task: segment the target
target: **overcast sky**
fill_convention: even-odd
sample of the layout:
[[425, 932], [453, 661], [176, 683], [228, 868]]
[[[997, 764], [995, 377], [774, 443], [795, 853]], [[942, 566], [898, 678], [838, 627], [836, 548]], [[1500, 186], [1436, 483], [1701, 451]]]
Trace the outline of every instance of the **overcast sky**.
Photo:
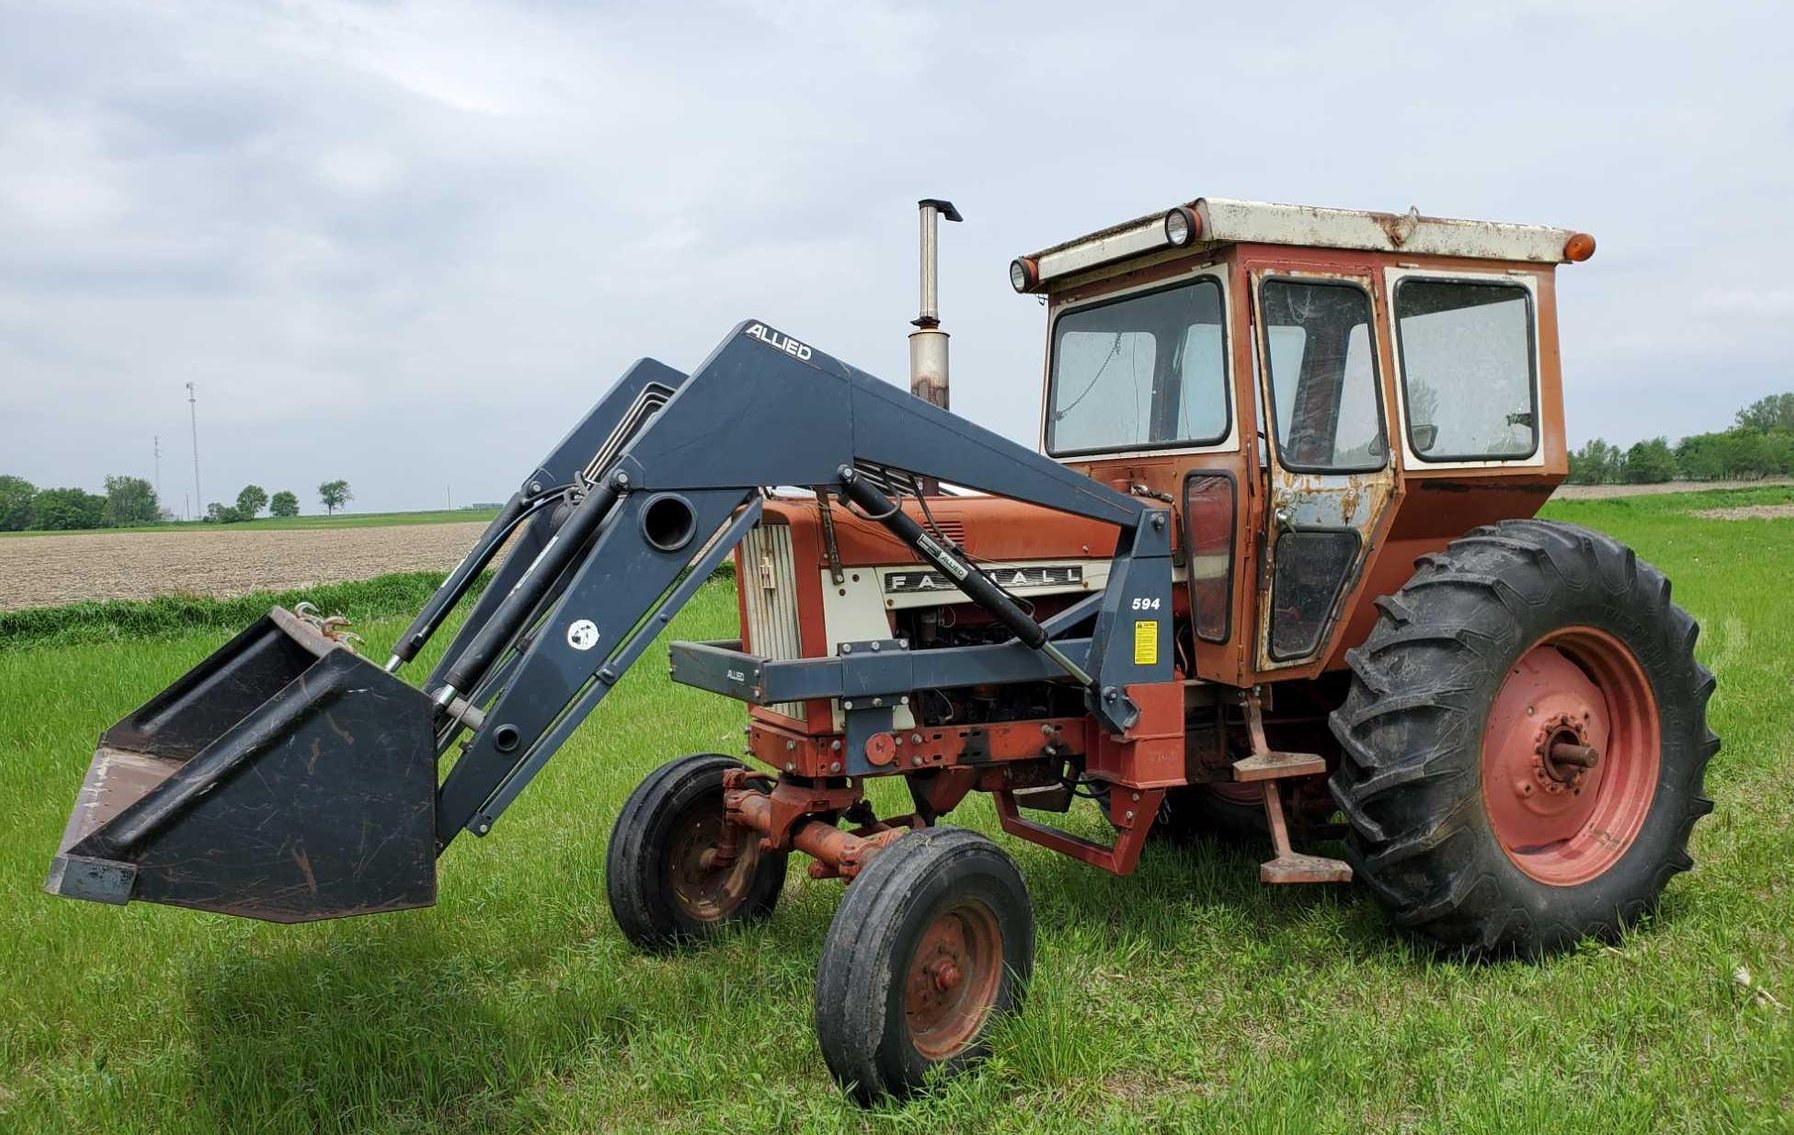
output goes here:
[[738, 319], [755, 316], [892, 381], [905, 381], [907, 321], [915, 315], [915, 199], [951, 197], [968, 220], [943, 229], [943, 320], [953, 336], [954, 409], [1031, 444], [1038, 410], [1044, 312], [1006, 284], [1012, 255], [1203, 194], [1565, 225], [1597, 235], [1595, 259], [1559, 272], [1571, 443], [1719, 429], [1745, 401], [1794, 386], [1794, 72], [1786, 60], [1794, 7], [1642, 2], [1404, 3], [1372, 18], [1336, 2], [1235, 5], [816, 3], [310, 3], [24, 4], [0, 0], [0, 472], [98, 490], [104, 473], [152, 474], [152, 435], [161, 435], [163, 498], [178, 510], [193, 486], [185, 382], [197, 383], [204, 496], [228, 501], [245, 482], [298, 490], [309, 512], [320, 480], [347, 477], [366, 511], [501, 499], [631, 359], [647, 354], [689, 370]]

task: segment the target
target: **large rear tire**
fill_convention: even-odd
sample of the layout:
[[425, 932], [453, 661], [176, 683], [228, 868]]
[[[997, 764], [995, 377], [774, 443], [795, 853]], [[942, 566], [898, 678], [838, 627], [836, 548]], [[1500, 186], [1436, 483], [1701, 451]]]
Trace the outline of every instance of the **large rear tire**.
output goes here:
[[1460, 952], [1537, 954], [1567, 948], [1583, 937], [1610, 939], [1653, 909], [1671, 876], [1692, 866], [1686, 850], [1692, 826], [1713, 807], [1703, 793], [1704, 770], [1720, 741], [1707, 727], [1705, 711], [1715, 680], [1693, 657], [1698, 624], [1671, 601], [1669, 580], [1611, 537], [1572, 526], [1528, 519], [1478, 529], [1429, 557], [1397, 594], [1376, 600], [1382, 614], [1365, 644], [1348, 654], [1354, 677], [1346, 700], [1330, 721], [1344, 752], [1329, 787], [1351, 825], [1346, 858], [1399, 924]]
[[679, 758], [652, 772], [627, 799], [611, 832], [606, 867], [607, 896], [618, 926], [633, 944], [647, 951], [664, 951], [699, 942], [729, 924], [762, 920], [771, 916], [786, 874], [787, 854], [761, 852], [758, 833], [743, 833], [735, 861], [719, 868], [712, 857], [724, 824], [723, 779], [726, 771], [744, 767], [740, 761], [716, 754], [699, 754]]

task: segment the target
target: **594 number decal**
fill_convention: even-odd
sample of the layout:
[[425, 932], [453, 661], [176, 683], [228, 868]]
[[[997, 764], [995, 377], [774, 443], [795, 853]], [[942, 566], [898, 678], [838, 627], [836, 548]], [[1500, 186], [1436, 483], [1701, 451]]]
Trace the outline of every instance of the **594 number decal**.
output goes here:
[[1137, 611], [1146, 610], [1157, 610], [1161, 608], [1161, 599], [1157, 597], [1135, 597], [1131, 603], [1132, 609]]

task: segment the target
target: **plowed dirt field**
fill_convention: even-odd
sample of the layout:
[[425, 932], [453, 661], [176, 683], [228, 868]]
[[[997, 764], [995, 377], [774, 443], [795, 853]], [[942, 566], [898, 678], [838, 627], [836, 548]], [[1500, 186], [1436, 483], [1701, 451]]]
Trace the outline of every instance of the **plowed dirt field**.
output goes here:
[[0, 540], [0, 610], [49, 605], [88, 599], [138, 599], [167, 594], [195, 594], [218, 597], [262, 590], [290, 590], [325, 583], [364, 579], [388, 573], [451, 569], [485, 528], [480, 522], [352, 528], [245, 531], [219, 530], [18, 537]]

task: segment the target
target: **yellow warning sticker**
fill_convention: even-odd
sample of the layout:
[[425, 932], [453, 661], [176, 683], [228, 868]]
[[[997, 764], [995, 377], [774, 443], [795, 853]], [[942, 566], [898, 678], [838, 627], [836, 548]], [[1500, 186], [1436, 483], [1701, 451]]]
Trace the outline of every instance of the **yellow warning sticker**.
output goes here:
[[1152, 666], [1157, 664], [1159, 647], [1159, 625], [1155, 619], [1135, 622], [1133, 661], [1136, 666]]

